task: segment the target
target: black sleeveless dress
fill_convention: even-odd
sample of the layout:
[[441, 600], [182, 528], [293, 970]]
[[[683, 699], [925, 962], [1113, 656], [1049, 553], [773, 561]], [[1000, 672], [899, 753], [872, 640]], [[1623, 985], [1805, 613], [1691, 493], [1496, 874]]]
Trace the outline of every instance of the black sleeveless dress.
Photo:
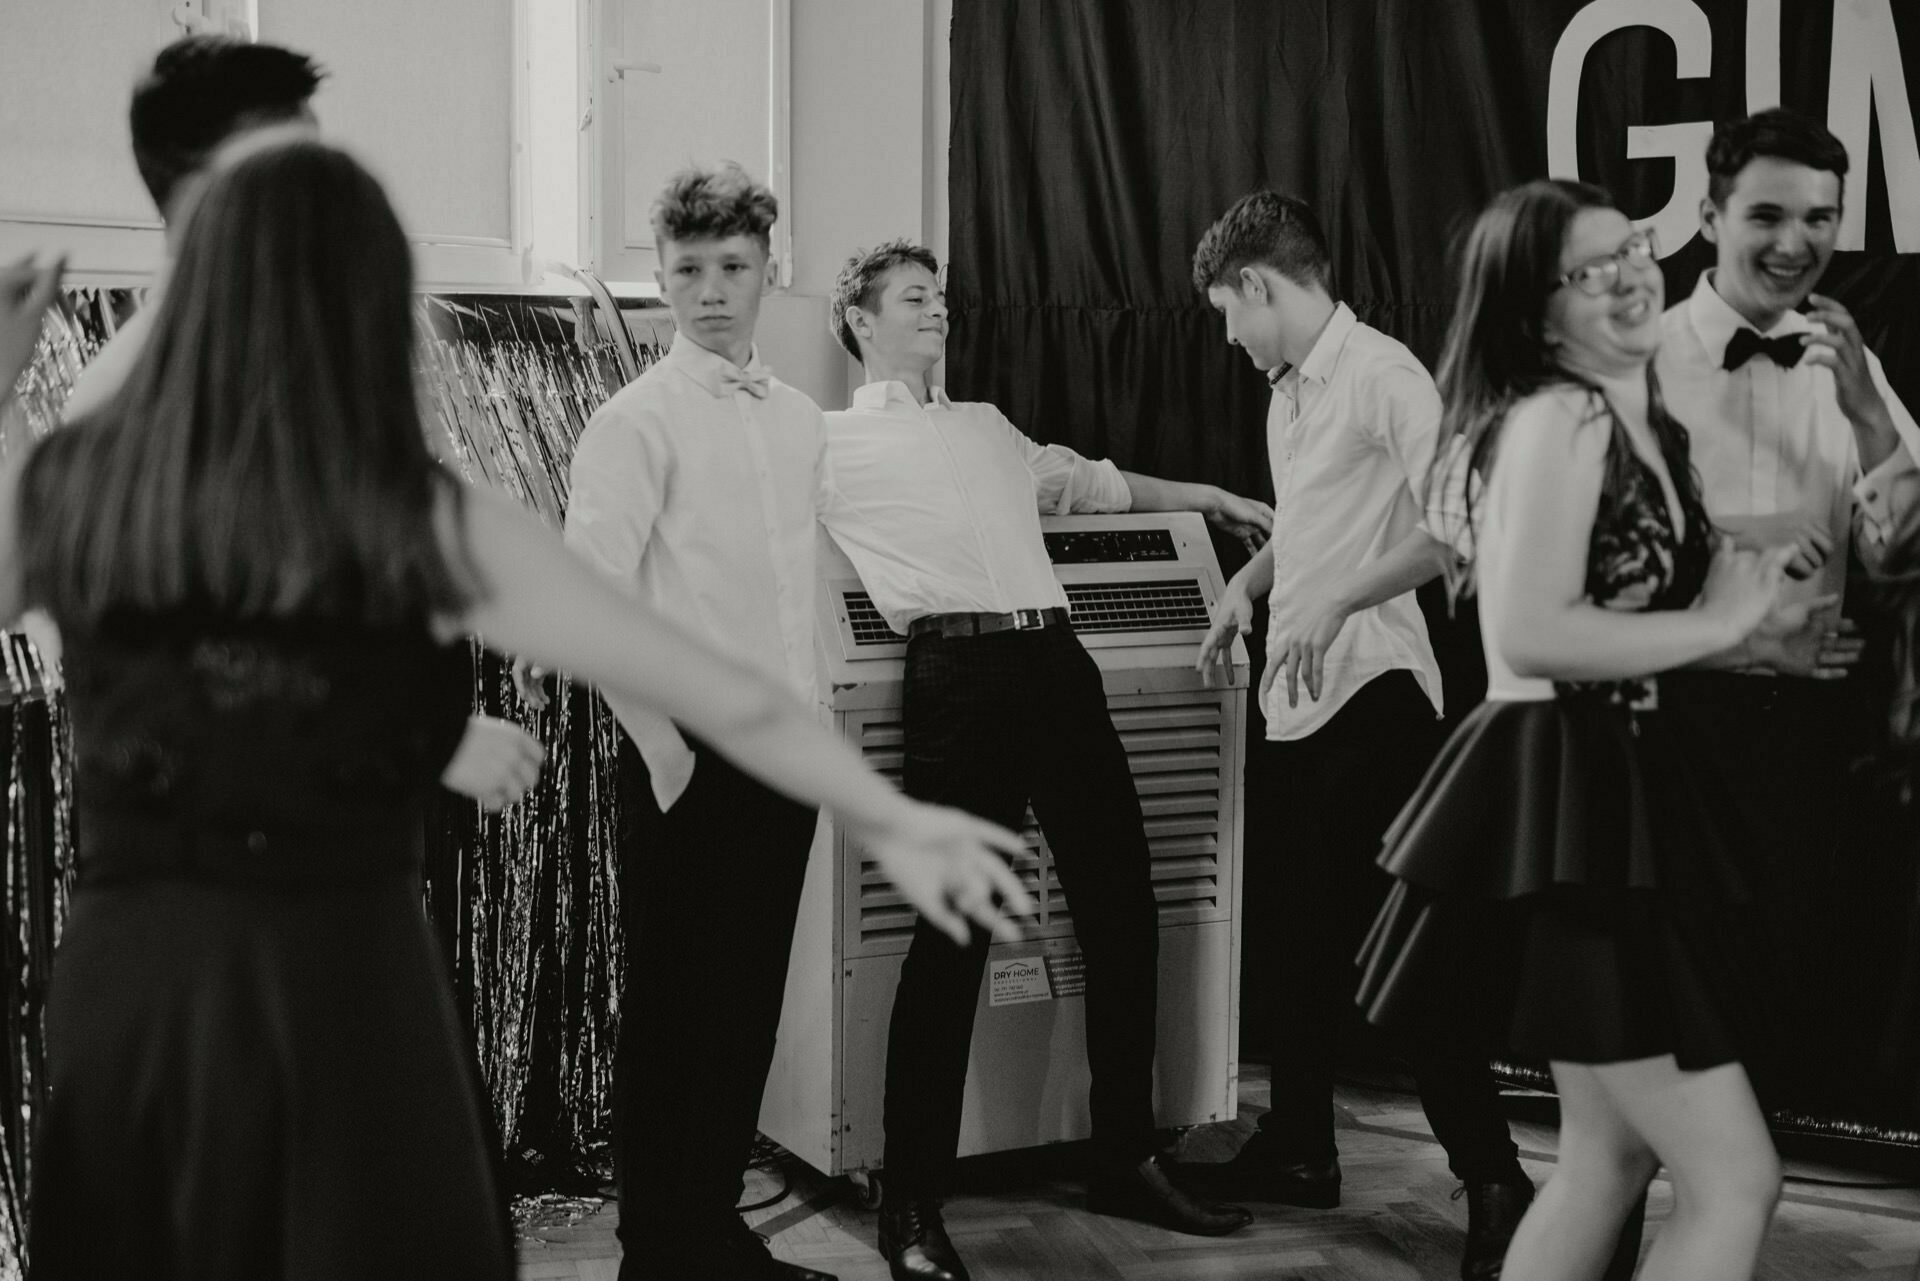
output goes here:
[[240, 624], [210, 618], [141, 616], [65, 639], [76, 758], [78, 879], [47, 1002], [50, 1102], [35, 1120], [29, 1259], [37, 1281], [131, 1276], [183, 1279], [511, 1278], [514, 1260], [473, 1055], [419, 897], [423, 801], [461, 737], [469, 702], [465, 656], [419, 630], [388, 632], [307, 620]]
[[[1688, 1071], [1736, 1061], [1764, 1067], [1767, 1021], [1763, 1002], [1769, 954], [1748, 909], [1754, 886], [1729, 789], [1679, 708], [1653, 679], [1556, 685], [1553, 699], [1484, 702], [1458, 728], [1385, 838], [1381, 863], [1396, 879], [1360, 954], [1359, 1004], [1374, 1023], [1474, 1053], [1508, 1051], [1536, 1059], [1600, 1064], [1670, 1054]], [[1592, 603], [1617, 610], [1688, 609], [1701, 591], [1712, 554], [1708, 523], [1697, 502], [1687, 501], [1685, 531], [1676, 531], [1660, 479], [1614, 425], [1604, 490], [1589, 543], [1586, 589]], [[1667, 462], [1677, 476], [1688, 466], [1684, 454]]]

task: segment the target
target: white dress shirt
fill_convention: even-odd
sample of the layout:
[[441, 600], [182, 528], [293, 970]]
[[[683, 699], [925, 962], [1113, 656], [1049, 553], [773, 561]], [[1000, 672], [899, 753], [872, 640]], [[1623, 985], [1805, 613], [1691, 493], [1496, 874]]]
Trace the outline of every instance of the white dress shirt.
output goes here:
[[[1275, 496], [1272, 604], [1333, 593], [1359, 568], [1376, 560], [1421, 524], [1420, 500], [1437, 441], [1442, 407], [1431, 377], [1403, 344], [1359, 321], [1342, 302], [1301, 364], [1276, 380], [1268, 414], [1268, 444]], [[1413, 672], [1439, 716], [1443, 707], [1440, 675], [1417, 598], [1411, 592], [1350, 617], [1325, 656], [1320, 698], [1312, 699], [1302, 691], [1297, 708], [1288, 706], [1285, 679], [1273, 681], [1263, 707], [1270, 741], [1303, 739], [1327, 722], [1366, 681], [1400, 668]], [[1277, 659], [1271, 630], [1268, 662]]]
[[[1711, 272], [1702, 275], [1691, 297], [1664, 312], [1656, 369], [1668, 411], [1688, 431], [1693, 465], [1700, 475], [1706, 509], [1716, 523], [1789, 525], [1797, 518], [1814, 517], [1826, 526], [1835, 546], [1821, 570], [1802, 583], [1789, 583], [1784, 595], [1795, 600], [1844, 591], [1850, 545], [1870, 564], [1876, 562], [1913, 487], [1920, 428], [1887, 383], [1880, 362], [1868, 349], [1868, 368], [1890, 412], [1901, 444], [1869, 474], [1862, 476], [1855, 434], [1840, 408], [1832, 370], [1803, 361], [1787, 370], [1757, 355], [1732, 372], [1721, 368], [1725, 351], [1736, 330], [1752, 327], [1713, 289]], [[1802, 313], [1788, 312], [1763, 338], [1814, 331], [1814, 324]]]
[[[573, 456], [566, 543], [655, 610], [774, 677], [807, 701], [814, 699], [815, 663], [812, 630], [815, 519], [821, 499], [824, 436], [820, 409], [803, 393], [769, 377], [765, 399], [722, 383], [742, 371], [681, 333], [666, 357], [607, 401], [590, 421]], [[611, 696], [609, 702], [648, 765], [656, 798], [664, 809], [678, 800], [692, 775], [693, 755], [669, 719]], [[755, 353], [744, 373], [766, 377]]]
[[1062, 445], [1040, 445], [1022, 434], [991, 404], [953, 402], [937, 387], [923, 407], [900, 381], [865, 384], [856, 391], [851, 410], [825, 414], [830, 482], [822, 520], [851, 560], [877, 609], [895, 630], [904, 633], [914, 617], [951, 612], [998, 613], [1069, 605], [1045, 550], [1039, 514], [1127, 511], [1132, 493], [1112, 462], [1088, 460]]

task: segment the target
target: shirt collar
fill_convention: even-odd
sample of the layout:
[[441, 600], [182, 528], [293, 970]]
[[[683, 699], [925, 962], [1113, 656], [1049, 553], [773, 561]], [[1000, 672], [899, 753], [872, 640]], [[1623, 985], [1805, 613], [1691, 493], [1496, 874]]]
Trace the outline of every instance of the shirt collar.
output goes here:
[[1323, 384], [1329, 379], [1348, 338], [1357, 324], [1357, 317], [1343, 301], [1337, 305], [1310, 351], [1294, 372], [1297, 381], [1310, 381]]
[[[866, 383], [855, 389], [852, 400], [852, 408], [871, 411], [882, 410], [894, 405], [918, 407], [918, 403], [904, 383], [896, 379]], [[936, 385], [929, 388], [929, 403], [946, 410], [953, 407], [944, 389]]]
[[[683, 332], [677, 332], [668, 353], [662, 362], [685, 374], [716, 398], [724, 398], [729, 394], [721, 385], [722, 372], [736, 367], [724, 357], [699, 344]], [[771, 371], [761, 362], [756, 344], [751, 350], [744, 372], [762, 377], [771, 377]]]
[[[1714, 271], [1702, 272], [1686, 305], [1688, 318], [1715, 368], [1723, 363], [1727, 346], [1738, 330], [1755, 328], [1717, 292], [1712, 283]], [[1813, 326], [1800, 312], [1789, 311], [1762, 337], [1809, 331]]]

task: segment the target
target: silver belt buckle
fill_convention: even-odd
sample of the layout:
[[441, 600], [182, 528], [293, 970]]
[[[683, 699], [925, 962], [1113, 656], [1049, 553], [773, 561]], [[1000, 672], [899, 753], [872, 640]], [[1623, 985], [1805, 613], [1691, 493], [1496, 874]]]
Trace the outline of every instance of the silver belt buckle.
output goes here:
[[1020, 609], [1014, 611], [1015, 629], [1020, 630], [1036, 630], [1044, 628], [1045, 622], [1042, 609]]

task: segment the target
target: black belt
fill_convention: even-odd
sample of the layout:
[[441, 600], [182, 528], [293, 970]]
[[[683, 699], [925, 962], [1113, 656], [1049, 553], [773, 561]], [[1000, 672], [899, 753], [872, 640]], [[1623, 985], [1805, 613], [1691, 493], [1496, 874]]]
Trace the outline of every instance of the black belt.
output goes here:
[[910, 638], [932, 633], [947, 637], [980, 635], [1007, 631], [1035, 631], [1050, 626], [1066, 626], [1069, 622], [1069, 611], [1061, 606], [1042, 609], [1027, 609], [1004, 613], [948, 613], [925, 615], [912, 620], [908, 627]]

